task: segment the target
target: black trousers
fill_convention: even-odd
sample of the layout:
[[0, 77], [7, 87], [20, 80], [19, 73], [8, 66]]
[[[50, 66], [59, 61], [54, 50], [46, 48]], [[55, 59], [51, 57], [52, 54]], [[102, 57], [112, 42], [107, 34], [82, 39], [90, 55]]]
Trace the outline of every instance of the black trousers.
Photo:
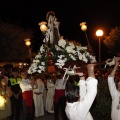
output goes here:
[[[62, 120], [68, 120], [68, 119], [65, 112], [66, 100], [65, 96], [61, 97], [60, 97], [58, 101], [59, 102], [54, 102], [54, 116], [55, 120], [59, 120], [59, 116], [62, 118]], [[61, 112], [61, 116], [60, 116], [60, 112]]]
[[22, 94], [20, 94], [19, 99], [17, 99], [13, 96], [10, 97], [11, 103], [12, 115], [10, 116], [10, 120], [19, 120], [20, 118], [20, 112], [22, 104]]
[[34, 120], [35, 114], [35, 109], [34, 100], [32, 103], [32, 113], [27, 113], [26, 110], [26, 105], [24, 101], [23, 100], [24, 104], [23, 103], [24, 107], [25, 117], [24, 116], [25, 120]]

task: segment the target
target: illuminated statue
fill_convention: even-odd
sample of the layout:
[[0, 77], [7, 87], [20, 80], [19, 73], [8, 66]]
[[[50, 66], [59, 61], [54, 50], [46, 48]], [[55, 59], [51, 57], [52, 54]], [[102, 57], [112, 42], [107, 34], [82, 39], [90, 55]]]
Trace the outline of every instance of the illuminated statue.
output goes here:
[[49, 46], [49, 44], [53, 46], [58, 44], [59, 38], [60, 40], [59, 26], [60, 22], [58, 22], [56, 16], [55, 18], [55, 13], [51, 11], [47, 13], [46, 18], [48, 22], [48, 30], [46, 32], [46, 39], [48, 43]]

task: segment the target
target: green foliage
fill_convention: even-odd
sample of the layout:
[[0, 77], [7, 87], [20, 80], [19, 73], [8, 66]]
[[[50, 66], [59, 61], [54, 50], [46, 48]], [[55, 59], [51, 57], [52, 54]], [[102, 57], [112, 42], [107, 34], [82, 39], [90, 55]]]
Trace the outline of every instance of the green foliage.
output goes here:
[[94, 120], [110, 120], [111, 116], [111, 100], [112, 102], [109, 90], [107, 81], [105, 80], [102, 81], [101, 80], [98, 84], [98, 92], [94, 102], [91, 109], [91, 113], [93, 117], [94, 118], [96, 119]]
[[109, 36], [106, 36], [105, 40], [103, 41], [106, 46], [107, 46], [111, 53], [115, 54], [120, 52], [120, 47], [119, 49], [120, 43], [120, 26], [118, 27], [112, 28], [110, 34], [109, 32]]
[[32, 31], [28, 30], [26, 30], [16, 25], [11, 24], [9, 23], [5, 23], [1, 21], [0, 22], [0, 61], [8, 62], [11, 61], [9, 62], [19, 61], [23, 61], [30, 56], [27, 55], [29, 55], [27, 45], [26, 47], [25, 43], [24, 39], [28, 38], [32, 38]]

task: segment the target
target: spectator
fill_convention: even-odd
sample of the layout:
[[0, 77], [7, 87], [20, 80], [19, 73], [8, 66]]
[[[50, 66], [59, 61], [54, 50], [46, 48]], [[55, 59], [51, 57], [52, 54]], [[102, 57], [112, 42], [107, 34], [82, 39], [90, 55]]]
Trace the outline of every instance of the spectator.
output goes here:
[[21, 78], [22, 77], [18, 76], [18, 72], [17, 71], [13, 71], [12, 74], [13, 77], [9, 78], [8, 83], [8, 85], [11, 91], [12, 95], [10, 98], [11, 102], [12, 114], [10, 119], [13, 120], [15, 117], [15, 120], [19, 120], [20, 118], [20, 111], [22, 103], [22, 92], [20, 87], [19, 84], [21, 80]]
[[[9, 118], [12, 112], [11, 111], [11, 106], [10, 99], [11, 93], [7, 85], [7, 81], [5, 77], [1, 77], [0, 80], [0, 99], [4, 100], [3, 101], [3, 108], [1, 105], [0, 107], [0, 120], [9, 120]], [[1, 108], [2, 107], [2, 110]]]
[[24, 107], [24, 112], [25, 120], [34, 120], [34, 104], [33, 97], [33, 93], [32, 89], [37, 88], [37, 84], [33, 81], [35, 80], [29, 80], [31, 79], [26, 77], [28, 76], [26, 71], [22, 71], [21, 74], [22, 79], [20, 83], [20, 86], [22, 90], [23, 103]]
[[35, 117], [43, 116], [44, 114], [44, 109], [43, 98], [44, 88], [44, 84], [42, 78], [38, 75], [39, 76], [33, 75], [35, 80], [36, 80], [38, 87], [37, 89], [33, 89], [34, 94], [33, 95], [34, 102], [35, 106]]
[[[117, 80], [117, 84], [115, 84], [114, 80], [116, 72], [118, 69], [120, 62], [120, 57], [115, 57], [114, 60], [115, 60], [115, 64], [113, 69], [108, 77], [108, 83], [109, 89], [112, 99], [112, 106], [111, 110], [112, 108], [111, 112], [111, 116], [112, 120], [120, 120], [120, 79], [119, 79]], [[118, 77], [120, 78], [120, 76]]]

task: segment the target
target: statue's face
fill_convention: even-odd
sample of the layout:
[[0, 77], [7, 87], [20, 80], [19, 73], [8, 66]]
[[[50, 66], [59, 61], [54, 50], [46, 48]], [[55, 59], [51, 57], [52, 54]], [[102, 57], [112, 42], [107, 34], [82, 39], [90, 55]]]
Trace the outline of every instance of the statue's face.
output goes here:
[[50, 17], [51, 22], [54, 22], [55, 20], [55, 16], [50, 15], [49, 17]]

